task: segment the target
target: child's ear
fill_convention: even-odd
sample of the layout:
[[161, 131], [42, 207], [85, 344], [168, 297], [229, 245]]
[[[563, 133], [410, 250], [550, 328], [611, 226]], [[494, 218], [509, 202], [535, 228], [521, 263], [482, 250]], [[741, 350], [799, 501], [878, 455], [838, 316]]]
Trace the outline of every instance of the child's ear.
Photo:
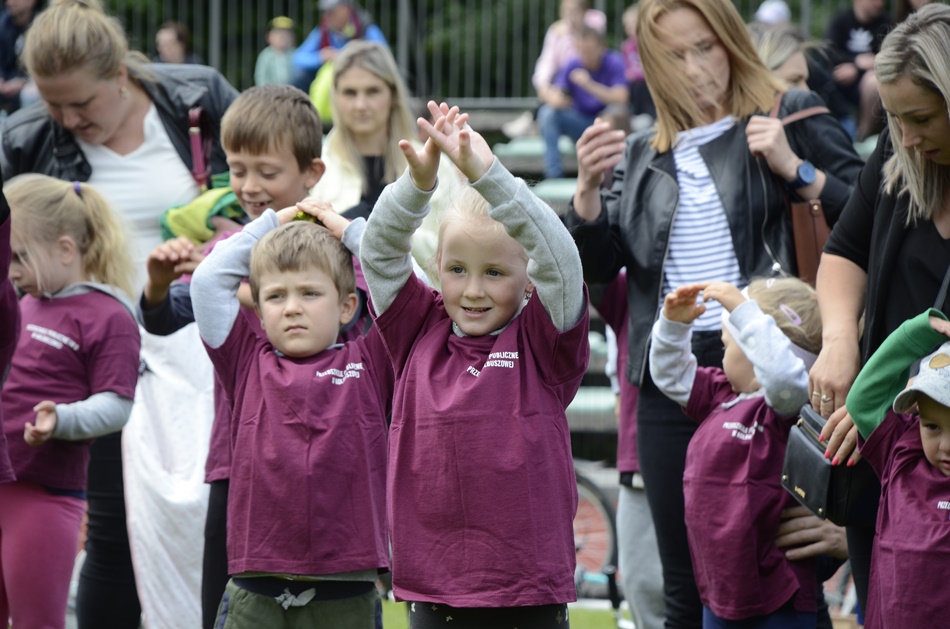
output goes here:
[[314, 158], [307, 170], [306, 182], [308, 189], [316, 185], [322, 177], [326, 169], [324, 162], [319, 158]]
[[525, 288], [525, 294], [524, 296], [527, 301], [529, 299], [533, 296], [534, 286], [532, 282], [528, 281]]
[[57, 256], [61, 264], [65, 266], [71, 265], [79, 254], [78, 248], [74, 240], [69, 236], [63, 235], [56, 240], [56, 248]]
[[341, 308], [340, 325], [344, 326], [350, 323], [355, 315], [359, 304], [359, 300], [355, 292], [354, 293], [350, 293], [344, 297], [341, 303]]

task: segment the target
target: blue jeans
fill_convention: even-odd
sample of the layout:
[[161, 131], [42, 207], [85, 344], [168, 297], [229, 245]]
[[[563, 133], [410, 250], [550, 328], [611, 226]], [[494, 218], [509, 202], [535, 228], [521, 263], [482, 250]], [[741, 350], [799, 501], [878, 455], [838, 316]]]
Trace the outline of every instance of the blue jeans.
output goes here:
[[568, 137], [576, 143], [586, 128], [592, 124], [595, 118], [582, 114], [571, 108], [563, 109], [556, 109], [548, 105], [542, 105], [538, 112], [537, 119], [541, 135], [545, 142], [544, 163], [544, 178], [557, 178], [563, 176], [563, 170], [558, 145], [559, 138], [563, 135]]
[[769, 615], [735, 621], [726, 620], [716, 617], [708, 607], [703, 607], [703, 629], [813, 629], [816, 625], [816, 613], [796, 612], [789, 603], [785, 606]]

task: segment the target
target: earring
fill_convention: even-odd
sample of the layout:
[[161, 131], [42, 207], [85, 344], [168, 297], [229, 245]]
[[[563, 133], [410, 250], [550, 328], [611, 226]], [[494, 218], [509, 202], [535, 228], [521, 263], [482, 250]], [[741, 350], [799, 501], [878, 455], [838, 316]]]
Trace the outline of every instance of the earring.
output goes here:
[[126, 86], [122, 86], [119, 91], [120, 97], [121, 99], [126, 100], [129, 98], [129, 91]]

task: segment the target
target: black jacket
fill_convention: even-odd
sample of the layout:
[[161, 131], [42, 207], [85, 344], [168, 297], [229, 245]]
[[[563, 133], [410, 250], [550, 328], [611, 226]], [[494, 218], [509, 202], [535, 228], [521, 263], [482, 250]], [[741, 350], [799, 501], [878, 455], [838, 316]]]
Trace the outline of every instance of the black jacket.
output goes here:
[[[225, 111], [239, 93], [213, 68], [207, 66], [154, 64], [147, 66], [157, 80], [153, 82], [144, 77], [135, 77], [151, 98], [169, 136], [184, 164], [191, 170], [193, 164], [188, 132], [188, 110], [199, 105], [209, 114], [212, 125], [213, 146], [211, 164], [213, 174], [228, 171], [225, 155], [220, 145], [220, 122]], [[86, 182], [91, 177], [91, 168], [72, 134], [54, 121], [44, 104], [40, 102], [14, 113], [4, 121], [2, 129], [2, 150], [0, 154], [0, 167], [4, 181], [18, 174], [30, 172], [45, 174], [59, 179]]]
[[[611, 188], [602, 192], [602, 211], [597, 221], [585, 222], [571, 208], [565, 219], [581, 254], [586, 282], [601, 285], [612, 280], [623, 266], [627, 268], [629, 315], [629, 349], [627, 377], [633, 384], [641, 384], [648, 354], [647, 350], [651, 329], [661, 309], [664, 269], [679, 196], [673, 151], [658, 153], [650, 148], [651, 131], [629, 136], [624, 160], [615, 168]], [[699, 148], [715, 182], [731, 231], [742, 279], [796, 272], [791, 226], [787, 211], [785, 182], [772, 174], [763, 158], [754, 158], [748, 149], [745, 119], [720, 137]], [[792, 151], [826, 173], [827, 179], [821, 198], [828, 221], [834, 223], [848, 199], [862, 164], [845, 132], [830, 114], [806, 118], [785, 127]], [[783, 97], [779, 117], [823, 103], [816, 94], [792, 89]]]

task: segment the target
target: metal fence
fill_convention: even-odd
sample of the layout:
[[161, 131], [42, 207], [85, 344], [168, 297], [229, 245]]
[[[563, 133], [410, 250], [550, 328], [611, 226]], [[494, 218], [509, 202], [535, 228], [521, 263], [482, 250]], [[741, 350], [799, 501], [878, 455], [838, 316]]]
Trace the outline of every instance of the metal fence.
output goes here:
[[[559, 0], [362, 0], [362, 5], [384, 32], [411, 90], [419, 96], [448, 99], [465, 107], [527, 107], [535, 100], [530, 78], [547, 26], [557, 19]], [[161, 23], [168, 20], [182, 21], [192, 29], [194, 51], [219, 70], [240, 90], [253, 84], [253, 68], [258, 53], [264, 46], [267, 22], [278, 14], [291, 17], [297, 25], [297, 34], [301, 41], [320, 20], [316, 0], [110, 0], [106, 3], [126, 27], [132, 46], [152, 57], [155, 53], [154, 34]], [[829, 16], [841, 7], [850, 5], [850, 0], [829, 0], [813, 4], [812, 0], [788, 0], [795, 20], [807, 26], [806, 31], [819, 37]], [[632, 0], [593, 0], [592, 5], [608, 14], [608, 42], [617, 47], [624, 38], [621, 15]], [[741, 13], [750, 18], [761, 0], [734, 0]]]

